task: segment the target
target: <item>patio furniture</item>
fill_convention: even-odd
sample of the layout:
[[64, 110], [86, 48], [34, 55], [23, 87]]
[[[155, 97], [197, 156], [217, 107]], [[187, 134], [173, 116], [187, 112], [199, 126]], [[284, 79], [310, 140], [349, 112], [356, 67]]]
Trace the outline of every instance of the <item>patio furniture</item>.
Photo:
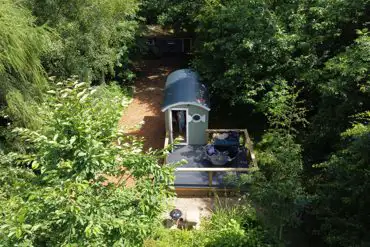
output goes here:
[[218, 166], [223, 166], [235, 159], [237, 152], [237, 150], [235, 154], [235, 150], [236, 149], [232, 148], [231, 152], [228, 150], [222, 151], [218, 150], [216, 146], [211, 144], [205, 146], [205, 154], [207, 158], [213, 165]]
[[239, 135], [237, 132], [233, 131], [229, 131], [229, 132], [218, 134], [214, 134], [213, 137], [212, 144], [219, 147], [223, 146], [227, 147], [232, 146], [239, 146], [240, 144], [239, 139]]
[[170, 216], [172, 220], [176, 221], [181, 218], [182, 214], [181, 210], [178, 209], [174, 209], [170, 212]]

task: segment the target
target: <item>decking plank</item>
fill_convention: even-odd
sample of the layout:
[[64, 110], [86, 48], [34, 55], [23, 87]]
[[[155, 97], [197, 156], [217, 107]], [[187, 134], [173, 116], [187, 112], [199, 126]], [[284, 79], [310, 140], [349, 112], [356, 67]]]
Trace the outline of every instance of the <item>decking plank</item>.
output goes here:
[[[223, 170], [221, 168], [248, 168], [247, 155], [246, 150], [241, 151], [234, 160], [224, 166], [215, 166], [210, 163], [206, 158], [204, 154], [204, 146], [200, 145], [187, 145], [183, 146], [175, 146], [173, 151], [167, 155], [167, 164], [175, 163], [185, 159], [187, 163], [181, 166], [178, 171], [175, 171], [175, 181], [174, 183], [175, 187], [198, 187], [203, 187], [209, 185], [209, 170], [213, 169], [217, 170]], [[224, 178], [228, 173], [224, 171], [214, 171], [212, 177], [212, 185], [216, 187], [221, 188], [225, 187]], [[204, 171], [181, 171], [181, 168], [200, 168]], [[230, 171], [236, 174], [240, 174], [241, 171]]]

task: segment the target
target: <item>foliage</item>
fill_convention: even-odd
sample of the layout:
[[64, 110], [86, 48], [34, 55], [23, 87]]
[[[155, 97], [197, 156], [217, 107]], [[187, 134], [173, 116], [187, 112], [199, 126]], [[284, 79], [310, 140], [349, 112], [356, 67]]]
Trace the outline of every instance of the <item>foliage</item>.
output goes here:
[[[59, 82], [58, 89], [49, 91], [50, 97], [44, 107], [39, 111], [42, 119], [44, 119], [43, 127], [38, 131], [31, 131], [27, 129], [17, 128], [13, 130], [29, 145], [28, 153], [41, 158], [32, 160], [43, 165], [41, 169], [52, 170], [60, 166], [65, 168], [65, 176], [69, 178], [72, 174], [82, 176], [82, 179], [92, 179], [94, 174], [98, 172], [103, 172], [99, 168], [95, 171], [95, 167], [100, 167], [115, 166], [115, 161], [111, 158], [115, 156], [118, 150], [112, 147], [116, 129], [116, 123], [118, 120], [121, 107], [120, 105], [122, 97], [116, 85], [111, 88], [102, 87], [98, 89], [88, 88], [83, 82], [79, 83], [71, 81], [66, 81], [65, 84]], [[90, 163], [90, 167], [86, 170], [86, 163]], [[71, 112], [74, 108], [76, 112]]]
[[251, 197], [260, 209], [260, 216], [266, 226], [279, 241], [282, 241], [284, 227], [296, 227], [300, 222], [299, 216], [308, 202], [306, 194], [302, 185], [301, 177], [303, 170], [302, 150], [301, 145], [296, 143], [296, 135], [297, 131], [295, 127], [300, 124], [306, 124], [305, 114], [306, 110], [301, 106], [303, 102], [298, 101], [298, 92], [294, 92], [294, 88], [289, 86], [285, 81], [276, 81], [272, 87], [271, 91], [265, 94], [265, 97], [261, 101], [260, 106], [267, 117], [272, 128], [262, 136], [262, 140], [257, 145], [258, 170], [251, 173], [249, 177], [246, 181], [250, 184], [250, 193]]
[[199, 11], [206, 2], [205, 0], [190, 0], [186, 1], [176, 0], [161, 0], [157, 1], [143, 0], [141, 9], [142, 15], [146, 17], [147, 23], [154, 24], [160, 24], [169, 28], [173, 28], [175, 32], [184, 32], [193, 33], [197, 24], [196, 19], [197, 14], [198, 15]]
[[45, 74], [40, 62], [40, 57], [47, 49], [48, 31], [43, 27], [36, 27], [34, 18], [28, 10], [24, 8], [17, 2], [9, 0], [3, 0], [0, 6], [0, 21], [0, 109], [8, 106], [2, 115], [8, 115], [16, 124], [33, 128], [38, 127], [38, 121], [35, 117], [34, 105], [42, 99], [42, 92], [47, 86], [45, 78]]
[[259, 150], [258, 155], [259, 166], [260, 170], [252, 174], [251, 195], [255, 202], [259, 205], [261, 213], [261, 217], [264, 221], [267, 227], [273, 232], [274, 236], [281, 240], [284, 226], [296, 226], [299, 222], [299, 215], [306, 203], [306, 197], [301, 182], [302, 164], [301, 147], [294, 142], [294, 136], [277, 130], [272, 130], [263, 136], [262, 140], [258, 145]]
[[370, 119], [370, 113], [367, 112], [359, 116], [363, 119], [356, 123], [349, 129], [342, 134], [343, 144], [341, 149], [332, 154], [329, 160], [318, 165], [321, 170], [313, 182], [316, 186], [315, 201], [313, 212], [322, 223], [319, 232], [330, 246], [366, 246], [370, 244], [370, 240], [367, 234], [367, 229], [370, 227], [368, 209], [370, 205], [370, 201], [367, 196], [370, 186], [368, 177], [370, 171], [369, 166], [370, 132], [370, 128], [368, 124]]
[[295, 125], [301, 124], [305, 125], [307, 122], [305, 115], [306, 111], [303, 106], [302, 108], [303, 102], [298, 100], [299, 92], [294, 92], [294, 87], [290, 87], [285, 81], [276, 81], [272, 87], [271, 91], [267, 92], [264, 97], [259, 104], [261, 110], [266, 116], [270, 125], [274, 128], [287, 131], [288, 133], [292, 132], [296, 132]]
[[140, 16], [146, 17], [145, 18], [145, 20], [147, 24], [157, 24], [158, 22], [158, 16], [160, 16], [166, 9], [166, 5], [168, 4], [168, 0], [149, 1], [151, 0], [143, 0], [141, 1], [140, 12]]
[[[362, 115], [363, 119], [351, 127], [352, 116], [370, 109], [369, 90], [370, 39], [368, 34], [370, 0], [257, 1], [249, 0], [156, 1], [58, 0], [26, 0], [18, 1], [2, 0], [0, 7], [0, 210], [3, 216], [0, 220], [0, 246], [81, 245], [111, 246], [116, 245], [139, 246], [154, 228], [163, 200], [167, 195], [166, 185], [171, 178], [170, 169], [157, 167], [160, 153], [142, 154], [140, 141], [123, 136], [116, 128], [122, 95], [116, 85], [93, 88], [86, 84], [69, 80], [51, 87], [45, 80], [46, 74], [67, 78], [74, 74], [85, 80], [103, 81], [117, 72], [127, 79], [134, 77], [128, 68], [139, 21], [138, 12], [150, 23], [158, 23], [178, 31], [197, 32], [194, 65], [210, 88], [214, 99], [222, 99], [228, 103], [254, 107], [265, 114], [271, 126], [258, 146], [259, 171], [241, 176], [241, 181], [231, 181], [238, 185], [248, 184], [250, 195], [258, 207], [258, 220], [280, 240], [285, 228], [299, 223], [299, 214], [308, 201], [303, 186], [315, 197], [309, 212], [319, 224], [316, 229], [329, 246], [368, 246], [369, 240], [364, 229], [369, 229], [367, 191], [369, 136], [367, 112]], [[163, 231], [154, 242], [155, 246], [184, 245], [193, 246], [265, 245], [264, 234], [249, 207], [247, 202], [242, 209], [217, 212], [205, 225], [201, 232]], [[305, 178], [315, 177], [308, 182], [302, 179], [303, 159], [305, 163]], [[117, 175], [122, 183], [109, 184]], [[306, 109], [310, 128], [302, 129], [306, 124]], [[2, 144], [5, 135], [8, 141], [8, 147]], [[4, 147], [14, 151], [4, 155]], [[310, 169], [316, 163], [320, 169]], [[43, 94], [49, 88], [48, 96]]]
[[185, 230], [179, 231], [175, 230], [165, 229], [162, 227], [156, 230], [155, 235], [153, 239], [147, 239], [144, 243], [144, 247], [168, 247], [172, 246], [187, 247], [197, 246], [201, 247], [204, 246], [203, 241], [202, 231], [189, 231]]
[[281, 51], [283, 48], [278, 41], [278, 29], [276, 21], [266, 7], [266, 4], [262, 1], [235, 0], [228, 1], [223, 4], [219, 1], [210, 1], [203, 9], [201, 13], [197, 18], [199, 24], [197, 28], [197, 34], [196, 57], [194, 64], [206, 82], [208, 82], [212, 93], [223, 97], [234, 103], [238, 101], [254, 102], [252, 97], [257, 95], [259, 91], [263, 90], [265, 77], [276, 70], [281, 70], [285, 60], [280, 58], [282, 58]]
[[[197, 40], [195, 48], [196, 56], [194, 64], [213, 93], [213, 97], [218, 96], [232, 103], [242, 102], [260, 105], [265, 95], [273, 95], [284, 94], [285, 88], [275, 86], [276, 82], [285, 81], [288, 87], [294, 87], [304, 99], [309, 115], [310, 128], [301, 135], [305, 150], [304, 157], [308, 167], [314, 162], [321, 161], [333, 150], [333, 146], [338, 142], [340, 133], [350, 126], [348, 117], [369, 108], [366, 90], [368, 60], [367, 56], [368, 50], [367, 31], [358, 31], [368, 26], [368, 0], [352, 1], [260, 1], [236, 0], [232, 1], [208, 1], [197, 15]], [[259, 108], [264, 111], [266, 107]]]
[[54, 90], [49, 91], [49, 96], [40, 110], [44, 121], [40, 129], [34, 130], [15, 128], [15, 133], [27, 143], [25, 152], [14, 152], [2, 156], [0, 170], [1, 175], [0, 198], [1, 202], [0, 211], [2, 215], [0, 237], [4, 246], [45, 246], [141, 246], [142, 241], [150, 234], [162, 209], [163, 201], [169, 194], [166, 187], [171, 181], [171, 167], [160, 168], [158, 161], [161, 157], [159, 153], [143, 153], [141, 143], [127, 138], [117, 131], [117, 123], [121, 108], [122, 95], [116, 85], [91, 88], [88, 83], [71, 80], [58, 83]]
[[263, 1], [237, 0], [227, 1], [213, 0], [207, 2], [197, 16], [197, 45], [195, 46], [196, 56], [194, 64], [205, 80], [210, 86], [213, 93], [221, 96], [231, 102], [240, 102], [255, 103], [264, 92], [270, 90], [270, 83], [278, 79], [282, 79], [291, 82], [305, 83], [314, 89], [319, 78], [316, 69], [320, 69], [326, 61], [352, 42], [356, 36], [355, 29], [364, 27], [367, 22], [366, 11], [368, 0], [362, 0], [354, 2], [342, 1]]
[[206, 0], [184, 1], [179, 0], [175, 1], [167, 1], [166, 8], [164, 12], [158, 17], [158, 22], [161, 24], [166, 26], [171, 25], [175, 32], [184, 31], [189, 33], [193, 33], [197, 24], [196, 17], [198, 13], [200, 8], [205, 4]]
[[[353, 198], [350, 210], [341, 199], [341, 193], [345, 193], [350, 170], [353, 174], [365, 174], [363, 167], [348, 165], [351, 158], [339, 155], [340, 133], [351, 126], [351, 116], [370, 109], [369, 92], [369, 37], [367, 28], [369, 24], [369, 0], [349, 1], [261, 1], [239, 0], [227, 1], [213, 0], [204, 4], [197, 17], [197, 42], [195, 48], [195, 58], [193, 63], [211, 89], [214, 97], [226, 99], [231, 104], [236, 103], [253, 104], [268, 117], [270, 126], [277, 129], [270, 130], [262, 138], [258, 157], [260, 169], [254, 176], [243, 178], [252, 183], [252, 196], [260, 202], [268, 226], [278, 227], [295, 222], [298, 213], [306, 201], [301, 179], [317, 175], [319, 178], [315, 185], [303, 180], [303, 184], [310, 192], [315, 194], [318, 203], [309, 208], [315, 212], [310, 220], [322, 223], [322, 235], [334, 246], [339, 244], [350, 246], [367, 245], [367, 238], [359, 227], [367, 228], [362, 222], [354, 224], [350, 219], [346, 225], [345, 218], [358, 209]], [[329, 163], [333, 168], [330, 172], [312, 169], [313, 163]], [[356, 185], [362, 189], [367, 187], [366, 178], [360, 176]], [[304, 118], [306, 108], [310, 128], [302, 129], [307, 123]], [[332, 185], [336, 192], [330, 195], [328, 184]], [[367, 144], [363, 142], [358, 147], [366, 148]], [[303, 164], [306, 172], [302, 178]], [[319, 208], [320, 214], [315, 211], [315, 206]], [[340, 176], [344, 176], [344, 180], [340, 182]], [[270, 204], [272, 197], [275, 203]], [[301, 108], [303, 102], [305, 109]]]
[[149, 247], [186, 246], [208, 247], [217, 246], [272, 246], [270, 241], [258, 222], [256, 218], [256, 213], [252, 207], [247, 202], [242, 205], [231, 206], [226, 209], [218, 208], [213, 213], [210, 219], [203, 219], [201, 223], [201, 229], [192, 231], [180, 231], [165, 229], [160, 229], [156, 232], [156, 236], [152, 239], [146, 241], [144, 246]]
[[369, 73], [370, 69], [369, 62], [370, 57], [369, 36], [366, 30], [362, 31], [358, 31], [359, 36], [351, 46], [347, 47], [345, 51], [328, 60], [322, 70], [317, 72], [322, 78], [323, 83], [319, 84], [321, 95], [319, 101], [317, 114], [312, 119], [312, 125], [306, 138], [305, 142], [310, 158], [314, 162], [321, 162], [326, 155], [334, 149], [333, 144], [340, 142], [340, 133], [350, 127], [350, 120], [351, 116], [370, 109], [369, 94]]
[[[58, 36], [53, 39], [51, 43], [52, 49], [50, 53], [44, 57], [43, 62], [48, 72], [59, 76], [66, 77], [77, 74], [82, 76], [84, 80], [89, 78], [100, 81], [105, 81], [105, 75], [108, 74], [114, 75], [114, 68], [117, 66], [124, 70], [128, 69], [121, 66], [127, 66], [129, 61], [129, 52], [135, 41], [135, 36], [138, 24], [136, 18], [136, 13], [138, 10], [138, 2], [135, 0], [128, 0], [124, 1], [116, 0], [106, 0], [102, 1], [94, 0], [44, 0], [40, 1], [32, 0], [28, 0], [30, 7], [37, 18], [37, 22], [41, 25], [45, 24], [54, 29]], [[57, 11], [50, 11], [52, 9]]]
[[255, 210], [247, 199], [239, 202], [241, 204], [234, 206], [228, 206], [225, 208], [221, 207], [216, 209], [216, 211], [209, 221], [205, 223], [205, 228], [210, 231], [209, 238], [209, 242], [208, 246], [268, 246], [272, 243], [265, 231], [264, 232], [260, 222], [258, 221]]

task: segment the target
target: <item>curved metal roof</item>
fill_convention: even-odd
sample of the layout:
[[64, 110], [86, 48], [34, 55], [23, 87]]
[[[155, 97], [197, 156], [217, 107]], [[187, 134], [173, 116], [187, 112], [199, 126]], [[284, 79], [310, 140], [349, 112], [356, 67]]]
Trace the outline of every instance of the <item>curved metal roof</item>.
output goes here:
[[164, 96], [164, 101], [162, 107], [162, 112], [166, 111], [168, 108], [173, 107], [180, 105], [186, 104], [193, 105], [200, 107], [208, 111], [210, 110], [209, 105], [209, 97], [208, 92], [205, 86], [200, 83], [198, 73], [190, 69], [180, 69], [182, 70], [177, 70], [168, 75], [166, 82]]

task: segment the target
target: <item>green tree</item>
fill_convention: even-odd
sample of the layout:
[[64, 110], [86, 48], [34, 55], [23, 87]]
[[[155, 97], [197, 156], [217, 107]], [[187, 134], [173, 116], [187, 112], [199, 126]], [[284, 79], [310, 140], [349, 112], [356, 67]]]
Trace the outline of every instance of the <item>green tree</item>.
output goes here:
[[263, 136], [262, 140], [257, 146], [259, 151], [257, 156], [259, 164], [259, 171], [252, 174], [251, 187], [251, 196], [257, 204], [260, 211], [260, 217], [264, 222], [266, 227], [271, 230], [273, 236], [281, 241], [284, 233], [284, 228], [297, 226], [300, 222], [299, 216], [307, 202], [305, 193], [301, 181], [303, 165], [300, 145], [295, 143], [294, 136], [277, 130], [271, 130]]
[[[121, 1], [117, 0], [110, 1], [106, 0], [102, 1], [94, 0], [45, 0], [39, 1], [33, 0], [29, 0], [29, 5], [37, 19], [39, 25], [47, 25], [55, 30], [58, 36], [53, 39], [51, 43], [52, 49], [48, 55], [44, 56], [43, 63], [49, 73], [67, 78], [71, 75], [81, 75], [83, 79], [89, 78], [100, 81], [105, 81], [105, 75], [114, 75], [114, 69], [116, 66], [121, 67], [122, 70], [126, 70], [129, 62], [129, 56], [130, 48], [134, 45], [136, 32], [138, 24], [136, 16], [138, 9], [138, 1], [134, 0]], [[57, 11], [49, 11], [52, 9]]]
[[197, 30], [197, 44], [195, 48], [196, 56], [194, 63], [195, 66], [209, 86], [212, 93], [226, 99], [230, 102], [254, 102], [254, 98], [265, 86], [265, 80], [276, 71], [282, 71], [286, 59], [283, 58], [284, 48], [279, 40], [279, 34], [281, 38], [284, 32], [279, 30], [277, 20], [269, 10], [263, 1], [235, 0], [223, 3], [220, 1], [210, 1], [203, 9], [197, 19], [199, 23]]
[[[276, 194], [276, 205], [266, 219], [276, 222], [278, 227], [287, 223], [285, 215], [294, 215], [302, 194], [301, 175], [303, 157], [307, 178], [322, 171], [310, 169], [313, 164], [326, 161], [339, 146], [340, 134], [351, 125], [351, 116], [369, 110], [369, 41], [368, 36], [369, 0], [351, 1], [334, 0], [330, 1], [250, 1], [246, 0], [224, 1], [214, 0], [203, 6], [198, 17], [197, 36], [194, 64], [210, 87], [214, 97], [218, 96], [231, 103], [238, 102], [256, 104], [261, 112], [266, 113], [270, 125], [278, 129], [269, 130], [260, 143], [259, 163], [260, 169], [254, 186], [259, 194], [259, 199], [265, 205]], [[305, 110], [294, 111], [297, 107], [292, 99], [298, 102], [303, 98], [309, 123], [308, 129], [303, 129], [295, 120], [302, 120]], [[341, 229], [346, 236], [345, 224], [337, 223], [335, 236], [339, 235]], [[317, 192], [316, 196], [325, 202], [327, 195]], [[303, 181], [307, 189], [314, 191], [310, 183]], [[319, 184], [326, 185], [325, 174]], [[301, 92], [298, 99], [294, 95], [296, 91]], [[360, 238], [361, 231], [352, 234]], [[287, 203], [279, 200], [285, 196]], [[328, 229], [332, 226], [322, 225]]]
[[264, 112], [271, 127], [282, 130], [290, 134], [294, 134], [298, 132], [297, 128], [301, 125], [305, 126], [309, 122], [305, 119], [306, 109], [303, 107], [304, 103], [302, 100], [299, 100], [299, 92], [295, 87], [289, 86], [287, 82], [282, 80], [276, 80], [273, 84], [271, 91], [267, 92], [264, 97], [260, 102], [258, 106], [260, 111]]
[[348, 46], [345, 50], [327, 61], [324, 68], [315, 72], [321, 78], [318, 84], [320, 96], [317, 100], [318, 109], [316, 114], [311, 119], [311, 125], [305, 139], [305, 144], [307, 151], [307, 159], [312, 162], [322, 162], [330, 152], [334, 150], [337, 143], [340, 142], [340, 133], [350, 127], [351, 116], [364, 111], [370, 108], [369, 94], [370, 92], [369, 76], [370, 68], [369, 61], [370, 57], [369, 36], [366, 29], [363, 31], [358, 31], [359, 36], [352, 45]]
[[370, 201], [367, 194], [370, 189], [369, 178], [370, 170], [369, 166], [370, 162], [369, 156], [370, 144], [370, 128], [369, 124], [370, 116], [370, 112], [358, 115], [359, 121], [342, 134], [342, 147], [337, 151], [332, 154], [328, 161], [322, 163], [317, 166], [320, 172], [312, 182], [316, 190], [313, 208], [313, 212], [321, 223], [319, 231], [320, 234], [330, 246], [368, 246], [370, 243], [370, 239], [367, 233], [370, 223], [369, 211]]
[[186, 1], [176, 0], [161, 0], [157, 1], [143, 0], [141, 8], [141, 14], [145, 17], [148, 24], [159, 24], [164, 26], [168, 28], [172, 28], [176, 32], [186, 32], [190, 34], [194, 32], [197, 25], [197, 21], [196, 18], [199, 13], [200, 9], [205, 5], [207, 1], [203, 0], [190, 0]]
[[0, 9], [1, 14], [0, 19], [0, 109], [6, 110], [0, 115], [8, 115], [15, 124], [36, 128], [39, 122], [35, 115], [36, 111], [34, 105], [42, 100], [42, 92], [47, 86], [44, 69], [41, 65], [40, 60], [41, 55], [47, 50], [47, 43], [49, 34], [44, 27], [35, 27], [35, 19], [28, 10], [21, 6], [20, 3], [9, 0], [5, 0], [1, 2]]
[[241, 0], [225, 1], [216, 0], [207, 2], [197, 16], [197, 43], [195, 47], [196, 58], [194, 64], [210, 87], [213, 93], [222, 97], [230, 102], [240, 102], [254, 103], [260, 99], [263, 94], [271, 89], [271, 83], [277, 79], [283, 79], [292, 83], [308, 84], [307, 90], [313, 94], [317, 88], [318, 81], [321, 81], [317, 70], [321, 69], [324, 63], [353, 42], [356, 37], [355, 30], [366, 27], [368, 19], [368, 0], [364, 0], [352, 2], [344, 1], [259, 1]]
[[48, 91], [50, 95], [40, 109], [44, 121], [42, 127], [36, 131], [18, 128], [13, 130], [26, 144], [25, 152], [13, 152], [2, 156], [0, 168], [1, 177], [0, 184], [0, 212], [2, 216], [0, 223], [0, 237], [4, 246], [22, 245], [35, 246], [141, 246], [143, 241], [152, 231], [162, 210], [163, 202], [170, 194], [167, 189], [172, 180], [172, 168], [159, 166], [160, 153], [143, 153], [141, 142], [126, 137], [117, 131], [117, 124], [121, 109], [122, 96], [117, 86], [101, 86], [93, 89], [86, 83], [70, 80], [58, 84], [55, 90]]
[[258, 153], [257, 154], [259, 170], [251, 174], [250, 186], [252, 199], [256, 202], [261, 211], [260, 216], [270, 230], [279, 241], [283, 240], [284, 227], [296, 227], [300, 221], [299, 215], [308, 201], [302, 182], [303, 163], [301, 145], [296, 143], [296, 127], [301, 124], [306, 124], [305, 115], [305, 109], [300, 106], [304, 103], [298, 101], [298, 93], [284, 81], [277, 81], [270, 92], [266, 94], [261, 104], [272, 128], [267, 133], [263, 135], [262, 139], [257, 146]]

